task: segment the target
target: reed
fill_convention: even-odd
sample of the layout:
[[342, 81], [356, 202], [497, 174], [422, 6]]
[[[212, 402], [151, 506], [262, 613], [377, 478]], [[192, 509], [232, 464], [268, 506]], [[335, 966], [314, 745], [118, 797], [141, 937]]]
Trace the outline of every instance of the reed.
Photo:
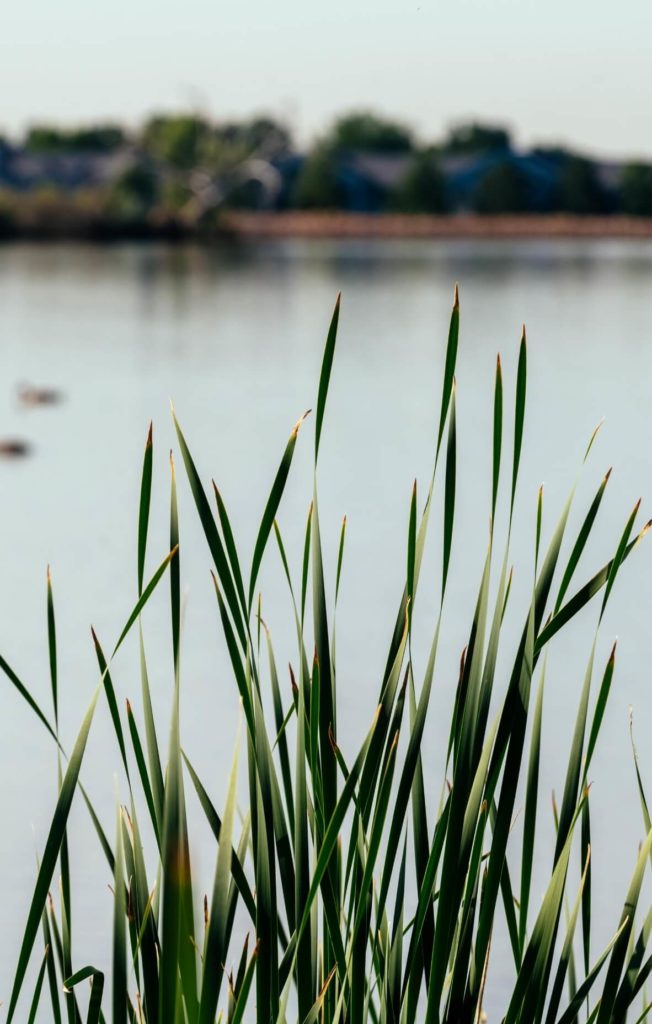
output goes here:
[[[594, 639], [581, 689], [561, 801], [555, 812], [555, 851], [545, 894], [535, 906], [530, 893], [540, 817], [539, 781], [546, 650], [586, 605], [594, 609], [595, 637], [622, 566], [650, 526], [637, 526], [638, 502], [615, 540], [613, 558], [578, 584], [578, 565], [594, 528], [610, 474], [604, 476], [575, 536], [567, 536], [574, 487], [543, 550], [541, 492], [537, 507], [532, 590], [520, 608], [511, 601], [510, 541], [521, 455], [526, 401], [526, 338], [520, 340], [513, 411], [508, 431], [500, 356], [496, 365], [492, 430], [490, 530], [452, 709], [448, 739], [443, 777], [431, 779], [422, 764], [422, 746], [427, 740], [455, 525], [457, 448], [455, 379], [460, 313], [456, 290], [445, 353], [432, 473], [423, 502], [411, 491], [407, 537], [396, 546], [406, 572], [375, 705], [368, 710], [368, 732], [359, 750], [343, 750], [338, 743], [334, 614], [344, 557], [346, 521], [342, 526], [332, 594], [327, 594], [317, 498], [318, 462], [340, 312], [338, 299], [327, 336], [314, 415], [314, 483], [307, 523], [293, 535], [293, 547], [303, 552], [301, 578], [293, 580], [277, 518], [303, 419], [291, 431], [265, 507], [250, 562], [242, 561], [224, 500], [215, 484], [207, 493], [175, 417], [179, 451], [210, 556], [219, 622], [243, 713], [221, 815], [181, 741], [179, 718], [182, 632], [177, 485], [172, 463], [169, 550], [148, 582], [145, 572], [153, 470], [152, 430], [145, 447], [138, 520], [137, 600], [115, 645], [106, 653], [93, 633], [100, 679], [71, 752], [60, 743], [54, 600], [48, 576], [48, 630], [52, 707], [46, 711], [3, 658], [0, 667], [50, 735], [58, 768], [58, 797], [30, 903], [6, 1019], [126, 1024], [212, 1024], [216, 1021], [315, 1024], [476, 1024], [481, 1021], [495, 925], [508, 928], [514, 983], [502, 1014], [505, 1024], [571, 1024], [582, 1019], [599, 1024], [646, 1018], [645, 988], [652, 961], [647, 953], [652, 911], [638, 906], [652, 848], [652, 822], [636, 765], [645, 834], [610, 942], [599, 953], [592, 949], [591, 823], [590, 772], [615, 671], [615, 646], [604, 668], [595, 664]], [[68, 819], [73, 798], [84, 800], [106, 860], [113, 896], [111, 964], [87, 965], [72, 946]], [[97, 807], [79, 779], [97, 701], [107, 700], [129, 800], [116, 808], [114, 837], [106, 836]], [[165, 577], [170, 590], [173, 696], [169, 740], [157, 734], [150, 693], [142, 610]], [[289, 698], [279, 681], [272, 640], [260, 615], [257, 587], [261, 563], [275, 557], [289, 589], [297, 645]], [[424, 669], [413, 656], [413, 620], [431, 511], [436, 500], [443, 503], [440, 597]], [[193, 791], [215, 839], [215, 879], [203, 907], [193, 879], [187, 801]], [[140, 648], [142, 716], [119, 699], [112, 676], [112, 660], [132, 630]], [[506, 617], [520, 625], [507, 676], [496, 668]], [[240, 762], [246, 762], [248, 805], [237, 812]], [[570, 881], [572, 851], [579, 851], [584, 866], [579, 883]], [[522, 836], [511, 831], [521, 791], [524, 795]], [[146, 831], [157, 857], [147, 864], [142, 840]], [[239, 919], [246, 920], [247, 940], [234, 945]], [[58, 905], [48, 896], [58, 871], [61, 881]], [[493, 530], [504, 506], [505, 530]]]

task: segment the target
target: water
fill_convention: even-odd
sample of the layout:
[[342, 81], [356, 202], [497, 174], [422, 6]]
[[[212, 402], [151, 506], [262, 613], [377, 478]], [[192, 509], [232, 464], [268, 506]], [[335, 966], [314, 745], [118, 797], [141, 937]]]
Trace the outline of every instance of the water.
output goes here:
[[[529, 346], [528, 408], [514, 547], [514, 611], [528, 598], [537, 486], [545, 480], [543, 544], [547, 543], [594, 426], [604, 414], [606, 421], [580, 482], [571, 526], [575, 531], [605, 469], [615, 465], [596, 532], [578, 572], [582, 582], [610, 557], [635, 499], [650, 493], [652, 405], [652, 244], [639, 242], [285, 243], [227, 252], [150, 246], [82, 247], [8, 246], [0, 249], [0, 436], [21, 436], [34, 445], [31, 458], [0, 464], [0, 651], [49, 709], [44, 570], [52, 564], [57, 614], [62, 735], [70, 746], [98, 677], [88, 626], [93, 623], [105, 648], [112, 647], [135, 599], [137, 499], [143, 448], [150, 416], [155, 422], [155, 473], [148, 573], [167, 552], [168, 448], [177, 448], [168, 411], [171, 397], [206, 484], [214, 476], [228, 504], [242, 553], [251, 551], [268, 491], [292, 425], [313, 404], [323, 341], [337, 290], [343, 290], [342, 320], [320, 461], [320, 509], [328, 567], [334, 567], [341, 515], [349, 518], [338, 620], [339, 741], [349, 758], [370, 721], [404, 573], [409, 494], [415, 477], [424, 496], [431, 468], [445, 341], [454, 280], [461, 282], [462, 322], [458, 376], [459, 472], [455, 537], [442, 645], [424, 754], [427, 777], [440, 781], [447, 713], [484, 556], [490, 497], [491, 402], [496, 351], [503, 353], [509, 431], [520, 324], [527, 320]], [[604, 620], [596, 653], [600, 673], [618, 633], [617, 675], [593, 770], [595, 916], [598, 947], [613, 931], [642, 830], [628, 737], [628, 708], [633, 705], [644, 778], [652, 779], [650, 678], [652, 587], [649, 552], [644, 545], [625, 566]], [[53, 744], [9, 684], [0, 687], [0, 754], [4, 840], [0, 847], [3, 911], [0, 933], [0, 994], [6, 1001], [35, 873], [35, 853], [42, 850], [55, 799], [56, 773]], [[187, 590], [183, 654], [183, 727], [186, 746], [218, 805], [223, 799], [237, 713], [236, 694], [221, 641], [203, 537], [179, 466], [183, 586]], [[535, 908], [553, 856], [548, 795], [563, 788], [566, 753], [598, 609], [587, 612], [551, 649], [546, 696], [541, 797], [543, 817], [533, 891]], [[82, 806], [74, 806], [72, 822], [76, 964], [107, 960], [110, 903], [109, 880]], [[311, 494], [311, 420], [303, 426], [280, 518], [295, 581], [299, 579], [303, 524]], [[101, 707], [93, 729], [84, 776], [109, 831], [119, 762], [106, 709]], [[171, 686], [167, 594], [163, 588], [145, 614], [145, 626], [157, 712], [165, 736]], [[261, 578], [264, 615], [273, 632], [280, 667], [296, 659], [288, 627], [289, 604], [275, 550], [270, 547]], [[420, 663], [438, 600], [441, 519], [435, 515], [417, 615]], [[137, 649], [130, 641], [115, 661], [114, 680], [120, 699], [139, 696]], [[20, 381], [61, 388], [67, 398], [61, 406], [24, 409], [14, 395]], [[488, 1007], [495, 1020], [510, 981], [509, 948], [499, 935]], [[197, 876], [207, 885], [214, 857], [203, 826], [198, 823]], [[509, 627], [498, 673], [503, 686], [522, 614]]]

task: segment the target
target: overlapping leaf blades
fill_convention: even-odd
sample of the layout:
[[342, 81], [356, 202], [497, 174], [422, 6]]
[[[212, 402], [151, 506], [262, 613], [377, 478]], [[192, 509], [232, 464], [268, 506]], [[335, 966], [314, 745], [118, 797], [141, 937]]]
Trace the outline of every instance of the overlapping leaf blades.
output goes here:
[[[408, 517], [405, 582], [368, 731], [359, 751], [352, 755], [338, 745], [336, 652], [319, 513], [317, 471], [340, 317], [339, 297], [328, 333], [316, 403], [313, 489], [305, 534], [300, 587], [295, 588], [277, 516], [292, 463], [300, 421], [291, 432], [261, 518], [248, 579], [244, 575], [224, 497], [214, 484], [215, 515], [176, 417], [179, 448], [211, 558], [219, 619], [243, 711], [249, 806], [239, 819], [236, 806], [237, 745], [222, 819], [181, 744], [181, 581], [176, 480], [171, 460], [170, 553], [144, 587], [153, 467], [153, 435], [150, 427], [145, 451], [138, 521], [137, 601], [108, 661], [93, 633], [101, 680], [68, 763], [58, 735], [59, 680], [51, 580], [48, 576], [48, 630], [54, 723], [4, 659], [0, 668], [54, 739], [61, 765], [59, 796], [28, 917], [7, 1018], [14, 1019], [40, 924], [45, 945], [28, 1003], [30, 1022], [47, 999], [46, 1020], [62, 1021], [59, 988], [65, 982], [64, 1012], [70, 1022], [109, 1020], [104, 995], [109, 991], [113, 1024], [299, 1023], [346, 1024], [476, 1024], [482, 1016], [495, 926], [504, 921], [512, 945], [514, 986], [503, 1010], [506, 1024], [570, 1024], [583, 1016], [600, 1024], [623, 1020], [629, 1007], [644, 994], [652, 960], [646, 952], [652, 926], [652, 911], [636, 929], [635, 917], [652, 844], [652, 829], [639, 774], [645, 837], [612, 941], [595, 959], [591, 959], [590, 769], [614, 674], [614, 647], [592, 703], [597, 629], [622, 565], [646, 530], [635, 527], [638, 504], [615, 541], [613, 558], [580, 587], [574, 582], [610, 477], [606, 474], [575, 538], [568, 537], [573, 491], [540, 558], [544, 506], [538, 493], [532, 596], [520, 610], [521, 633], [506, 680], [496, 671], [511, 583], [510, 542], [524, 438], [527, 359], [524, 331], [518, 354], [505, 547], [496, 552], [506, 407], [501, 359], [495, 376], [488, 543], [453, 706], [443, 780], [424, 773], [422, 754], [433, 696], [448, 579], [454, 570], [457, 471], [456, 376], [460, 312], [456, 290], [446, 349], [433, 470], [422, 512], [414, 485]], [[105, 692], [130, 799], [118, 810], [115, 848], [111, 847], [89, 795], [81, 790], [109, 865], [113, 895], [112, 970], [74, 963], [66, 822], [79, 779], [95, 701]], [[544, 648], [596, 596], [596, 634], [584, 679], [568, 761], [549, 883], [537, 910], [530, 895], [538, 823], [541, 738], [545, 725]], [[172, 715], [165, 771], [152, 706], [141, 612], [170, 568]], [[280, 679], [271, 633], [254, 607], [257, 584], [273, 531], [294, 610], [297, 647], [288, 687]], [[442, 576], [425, 668], [414, 659], [413, 625], [430, 514], [441, 482], [443, 507]], [[200, 933], [186, 801], [188, 778], [217, 844], [215, 877]], [[138, 623], [143, 731], [130, 701], [122, 717], [111, 662], [134, 624]], [[136, 806], [144, 805], [158, 857], [148, 870]], [[583, 868], [563, 925], [573, 847], [581, 848]], [[61, 924], [47, 898], [58, 860], [62, 879]], [[345, 580], [344, 521], [333, 575], [335, 600]], [[525, 803], [520, 856], [512, 829], [521, 780]], [[236, 947], [236, 919], [254, 936]], [[580, 919], [583, 972], [574, 955]]]

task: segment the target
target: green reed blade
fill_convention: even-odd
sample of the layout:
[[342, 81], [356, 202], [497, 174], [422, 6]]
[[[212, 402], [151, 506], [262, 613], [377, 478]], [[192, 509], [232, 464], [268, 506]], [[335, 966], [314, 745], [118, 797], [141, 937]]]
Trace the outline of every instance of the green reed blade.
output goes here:
[[50, 999], [49, 1008], [52, 1014], [53, 1024], [61, 1024], [61, 1015], [59, 995], [59, 991], [60, 987], [57, 980], [55, 956], [53, 954], [53, 946], [48, 918], [47, 903], [43, 910], [41, 919], [43, 934], [44, 946], [44, 950], [48, 952], [45, 958], [48, 980], [48, 984]]
[[617, 574], [623, 561], [636, 517], [640, 504], [640, 498], [636, 503], [628, 520], [620, 540], [610, 568], [607, 580], [600, 613], [600, 618], [602, 618]]
[[341, 294], [338, 294], [328, 332], [323, 355], [319, 381], [315, 428], [315, 463], [317, 462], [325, 409], [329, 386], [336, 343], [341, 301]]
[[602, 480], [597, 492], [584, 520], [565, 569], [554, 608], [554, 615], [558, 613], [591, 532], [604, 495], [605, 490], [611, 474], [611, 467]]
[[454, 300], [450, 321], [446, 350], [439, 423], [436, 451], [438, 455], [442, 440], [454, 383], [459, 337], [459, 322], [460, 310], [458, 285], [455, 285]]
[[49, 953], [49, 947], [46, 946], [44, 954], [38, 974], [28, 1018], [27, 1024], [34, 1024], [38, 1008], [46, 970]]
[[551, 964], [551, 957], [561, 912], [573, 836], [573, 822], [570, 828], [563, 848], [558, 858], [524, 955], [504, 1024], [514, 1024], [518, 1021], [535, 1020], [546, 994]]
[[408, 534], [407, 565], [407, 594], [409, 602], [410, 616], [411, 618], [411, 610], [414, 599], [415, 568], [416, 548], [416, 519], [417, 497], [417, 481], [415, 480], [413, 486], [410, 507]]
[[267, 501], [256, 539], [252, 561], [248, 595], [248, 612], [251, 613], [255, 587], [263, 556], [285, 487], [291, 465], [299, 429], [308, 412], [306, 412], [294, 426], [287, 444]]
[[153, 443], [153, 424], [150, 422], [145, 448], [141, 480], [138, 527], [138, 591], [139, 597], [142, 592], [150, 509], [152, 481]]
[[148, 773], [143, 749], [130, 702], [126, 700], [126, 706], [127, 720], [133, 748], [139, 774], [158, 847], [160, 848], [160, 829], [161, 825]]
[[225, 549], [221, 539], [197, 470], [176, 417], [173, 412], [173, 420], [192, 494], [221, 586], [224, 592], [227, 605], [232, 618], [238, 638], [243, 649], [246, 647], [246, 634], [244, 618], [238, 602], [237, 591], [231, 573]]
[[94, 694], [84, 718], [66, 769], [49, 832], [30, 906], [28, 917], [22, 941], [7, 1014], [7, 1024], [14, 1018], [18, 997], [20, 993], [49, 888], [65, 832], [67, 820], [78, 780], [89, 732], [99, 693], [99, 688]]
[[64, 986], [67, 991], [72, 991], [77, 984], [90, 978], [91, 982], [91, 991], [86, 1021], [86, 1024], [98, 1024], [103, 1018], [101, 1010], [101, 1005], [104, 987], [104, 973], [91, 966], [88, 966], [78, 971], [72, 976], [66, 979]]
[[[202, 783], [186, 755], [182, 753], [183, 758], [196, 791], [198, 798], [210, 827], [218, 844], [220, 841], [222, 824], [221, 819], [215, 809]], [[231, 854], [231, 869], [235, 883], [249, 912], [251, 919], [255, 922], [256, 910], [255, 901], [241, 862], [237, 855], [236, 851], [232, 849]]]
[[123, 730], [118, 708], [114, 687], [108, 666], [95, 630], [91, 626], [91, 634], [100, 671], [101, 679], [115, 732], [126, 777], [129, 781], [130, 776]]
[[178, 673], [180, 632], [181, 624], [180, 568], [178, 509], [175, 467], [172, 451], [170, 452], [170, 518], [169, 545], [171, 551], [176, 551], [176, 555], [170, 564], [170, 583], [171, 617], [173, 659], [175, 674]]
[[595, 650], [595, 639], [591, 650], [579, 702], [574, 731], [571, 744], [557, 831], [557, 838], [555, 848], [554, 863], [559, 856], [563, 847], [574, 816], [580, 782], [589, 697], [592, 679]]
[[[564, 1012], [558, 1019], [557, 1024], [575, 1024], [578, 1014], [597, 978], [605, 962], [625, 931], [628, 922], [626, 919], [621, 925], [589, 972]], [[599, 1002], [587, 1020], [587, 1024], [596, 1019], [600, 1005]]]
[[503, 422], [503, 386], [500, 354], [497, 354], [494, 392], [493, 431], [492, 491], [492, 504], [491, 508], [492, 528], [495, 517], [496, 507], [500, 474]]
[[[565, 938], [560, 956], [556, 974], [549, 1000], [546, 1018], [546, 1024], [554, 1024], [558, 1011], [566, 975], [573, 960], [573, 940], [578, 914], [583, 897], [583, 892], [587, 877], [590, 861], [590, 848], [587, 852], [578, 892], [569, 919]], [[582, 814], [588, 803], [588, 799], [583, 805]]]
[[521, 865], [521, 879], [519, 917], [519, 943], [522, 957], [525, 947], [535, 838], [536, 831], [542, 718], [542, 714], [546, 669], [546, 662], [544, 662], [537, 692], [530, 747], [526, 788]]
[[231, 859], [232, 841], [236, 804], [236, 791], [240, 740], [238, 731], [228, 784], [224, 815], [222, 820], [218, 853], [205, 947], [198, 1024], [213, 1024], [216, 1015], [223, 970], [222, 966], [226, 959], [227, 947], [226, 940], [227, 908], [231, 870]]
[[258, 952], [258, 946], [256, 946], [253, 951], [250, 961], [245, 972], [237, 994], [237, 997], [231, 1024], [242, 1024], [244, 1013], [246, 1009], [250, 990], [256, 965]]
[[444, 523], [443, 550], [442, 591], [442, 601], [446, 586], [451, 552], [454, 518], [456, 489], [456, 388], [454, 377], [451, 392], [449, 425], [445, 472]]
[[127, 972], [126, 927], [127, 908], [124, 867], [123, 833], [121, 808], [118, 807], [117, 814], [115, 870], [114, 879], [113, 957], [112, 962], [112, 990], [113, 1024], [126, 1024], [127, 1016]]
[[647, 861], [652, 851], [652, 830], [650, 830], [640, 850], [625, 901], [620, 921], [621, 933], [611, 953], [602, 993], [599, 1012], [595, 1024], [607, 1024], [611, 1021], [620, 981], [627, 954], [628, 942], [633, 929], [635, 911], [638, 903]]
[[56, 630], [53, 597], [51, 571], [48, 565], [47, 572], [47, 612], [48, 634], [48, 644], [51, 686], [55, 725], [58, 730], [58, 695], [57, 662]]
[[514, 444], [510, 508], [510, 519], [513, 512], [517, 481], [520, 463], [525, 413], [527, 373], [527, 352], [525, 327], [523, 326], [519, 350], [517, 377], [515, 411]]
[[110, 661], [114, 658], [117, 652], [130, 631], [132, 626], [138, 619], [142, 611], [158, 584], [168, 566], [173, 560], [177, 553], [177, 549], [173, 549], [164, 559], [150, 580], [133, 609], [125, 625], [113, 650]]
[[243, 613], [245, 615], [247, 607], [243, 579], [234, 536], [227, 510], [221, 494], [216, 484], [212, 481], [225, 547]]

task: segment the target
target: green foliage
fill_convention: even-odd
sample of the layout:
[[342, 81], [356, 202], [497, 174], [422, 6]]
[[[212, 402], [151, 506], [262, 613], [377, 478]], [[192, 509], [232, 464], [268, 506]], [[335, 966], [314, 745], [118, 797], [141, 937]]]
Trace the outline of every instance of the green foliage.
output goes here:
[[393, 194], [391, 204], [396, 211], [410, 213], [444, 213], [447, 207], [445, 181], [438, 166], [435, 154], [430, 149], [415, 154], [404, 177]]
[[130, 219], [138, 219], [146, 217], [159, 196], [160, 185], [158, 176], [154, 168], [143, 162], [138, 162], [129, 167], [116, 179], [111, 188], [108, 199], [108, 208], [110, 212], [119, 217]]
[[126, 139], [123, 129], [117, 125], [107, 124], [66, 130], [50, 126], [35, 126], [28, 130], [25, 142], [26, 148], [34, 153], [97, 152], [109, 152], [118, 148], [124, 144]]
[[413, 138], [411, 130], [402, 124], [380, 117], [370, 112], [362, 111], [343, 116], [336, 121], [329, 137], [329, 142], [334, 149], [385, 153], [410, 152], [413, 147]]
[[474, 190], [472, 200], [473, 208], [477, 213], [488, 214], [519, 213], [528, 209], [528, 196], [527, 181], [523, 174], [513, 162], [505, 161], [493, 166], [481, 177]]
[[269, 117], [257, 117], [250, 120], [216, 126], [216, 137], [224, 144], [239, 146], [248, 153], [254, 153], [267, 157], [285, 153], [292, 149], [292, 138], [289, 129], [282, 124]]
[[299, 209], [338, 209], [342, 203], [342, 190], [338, 180], [337, 161], [331, 149], [323, 143], [315, 147], [302, 164], [293, 186], [293, 202]]
[[287, 128], [272, 119], [261, 117], [238, 123], [213, 124], [198, 116], [184, 115], [154, 117], [146, 124], [141, 134], [140, 143], [144, 150], [154, 159], [162, 162], [179, 171], [189, 171], [200, 166], [212, 169], [226, 168], [255, 154], [268, 159], [288, 151], [291, 147], [291, 138]]
[[153, 157], [181, 170], [187, 170], [200, 165], [211, 132], [208, 124], [203, 118], [186, 114], [171, 116], [156, 116], [146, 124], [141, 134], [140, 142], [145, 151]]
[[575, 214], [605, 213], [608, 208], [608, 200], [605, 190], [598, 177], [595, 166], [587, 159], [577, 156], [570, 156], [563, 164], [561, 171], [558, 188], [559, 200], [559, 208], [564, 211]]
[[498, 150], [508, 150], [512, 144], [509, 131], [503, 127], [472, 122], [453, 127], [443, 142], [441, 147], [445, 152], [453, 154], [474, 154]]
[[[138, 510], [137, 598], [108, 660], [93, 633], [100, 680], [69, 759], [58, 737], [59, 701], [54, 591], [48, 574], [47, 623], [53, 719], [3, 658], [0, 669], [52, 739], [59, 767], [59, 792], [28, 913], [6, 1020], [35, 1019], [40, 1002], [49, 1001], [45, 1019], [62, 1022], [60, 987], [69, 1021], [105, 1022], [111, 1001], [113, 1024], [287, 1024], [412, 1024], [475, 1024], [483, 1019], [484, 992], [492, 977], [492, 937], [496, 928], [507, 928], [513, 957], [511, 990], [503, 991], [504, 1024], [571, 1024], [582, 1018], [602, 1024], [620, 1023], [645, 992], [652, 913], [636, 914], [651, 860], [652, 829], [642, 780], [636, 763], [644, 842], [631, 852], [632, 876], [610, 939], [597, 956], [591, 953], [590, 772], [615, 671], [615, 648], [594, 680], [601, 617], [628, 558], [649, 527], [637, 526], [638, 503], [613, 538], [612, 558], [579, 587], [576, 578], [610, 476], [606, 473], [575, 537], [570, 528], [574, 486], [552, 529], [544, 522], [542, 493], [536, 503], [536, 538], [523, 572], [534, 584], [510, 607], [510, 535], [525, 431], [527, 356], [525, 333], [519, 345], [514, 400], [505, 395], [500, 359], [495, 375], [492, 442], [486, 477], [491, 482], [490, 529], [454, 699], [449, 707], [435, 681], [447, 580], [455, 570], [458, 448], [456, 382], [460, 313], [456, 291], [445, 352], [433, 469], [421, 507], [416, 482], [406, 503], [407, 534], [395, 555], [406, 568], [394, 628], [387, 636], [387, 664], [368, 712], [368, 730], [359, 749], [344, 750], [338, 734], [335, 614], [338, 592], [347, 585], [343, 524], [335, 565], [324, 566], [318, 498], [318, 456], [323, 443], [340, 313], [339, 298], [328, 332], [317, 394], [312, 489], [307, 528], [293, 534], [293, 556], [303, 558], [300, 586], [295, 585], [277, 519], [304, 417], [291, 430], [262, 514], [251, 560], [242, 560], [224, 499], [214, 484], [215, 513], [176, 417], [174, 423], [185, 474], [213, 567], [217, 627], [222, 633], [242, 709], [245, 759], [236, 738], [230, 777], [210, 786], [226, 799], [222, 818], [181, 744], [182, 640], [177, 482], [171, 461], [170, 549], [144, 586], [154, 461], [152, 428], [147, 436]], [[531, 893], [532, 867], [539, 853], [541, 735], [546, 727], [545, 656], [556, 635], [581, 612], [593, 616], [594, 627], [566, 761], [562, 803], [555, 816], [555, 852], [540, 900]], [[111, 963], [91, 966], [72, 941], [67, 819], [75, 794], [82, 793], [104, 855], [112, 894]], [[96, 702], [104, 694], [124, 771], [127, 802], [117, 808], [113, 848], [80, 778]], [[165, 769], [150, 700], [143, 612], [164, 577], [169, 581], [172, 645], [170, 664], [171, 720]], [[296, 648], [288, 688], [279, 682], [272, 636], [263, 621], [256, 589], [262, 564], [272, 559], [274, 537], [287, 586]], [[417, 637], [414, 616], [431, 508], [442, 492], [442, 571], [435, 619], [424, 637]], [[193, 791], [215, 841], [215, 872], [201, 922], [188, 821], [187, 791]], [[125, 724], [114, 656], [137, 625], [144, 722], [127, 701]], [[437, 715], [451, 723], [440, 777], [425, 776], [421, 755], [436, 694]], [[246, 805], [238, 810], [236, 781], [245, 761], [248, 780]], [[524, 829], [513, 829], [520, 784], [525, 785]], [[57, 868], [62, 878], [60, 906], [48, 898]], [[510, 441], [511, 471], [501, 479], [502, 447]], [[519, 627], [510, 643], [502, 626], [507, 616]], [[243, 945], [235, 942], [237, 919], [250, 931]], [[424, 665], [412, 655], [425, 639], [429, 653]], [[478, 528], [485, 531], [486, 515], [478, 509]], [[509, 672], [497, 671], [499, 649]], [[575, 954], [580, 929], [583, 967]], [[34, 989], [26, 990], [32, 960]], [[312, 626], [306, 613], [310, 585]], [[503, 436], [511, 418], [514, 437]]]
[[640, 163], [630, 163], [625, 166], [620, 183], [621, 197], [621, 208], [623, 212], [635, 216], [652, 216], [652, 165]]

